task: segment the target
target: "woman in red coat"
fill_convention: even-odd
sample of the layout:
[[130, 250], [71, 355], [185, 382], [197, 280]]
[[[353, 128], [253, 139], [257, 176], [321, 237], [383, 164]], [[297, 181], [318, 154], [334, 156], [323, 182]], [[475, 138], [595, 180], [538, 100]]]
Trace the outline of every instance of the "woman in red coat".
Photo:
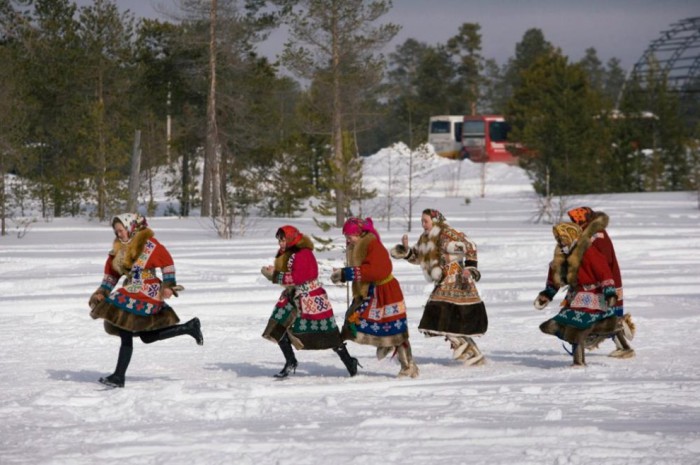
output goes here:
[[561, 287], [567, 287], [567, 293], [560, 312], [553, 318], [544, 322], [540, 327], [543, 332], [554, 335], [572, 344], [574, 348], [574, 365], [585, 365], [583, 346], [585, 340], [592, 332], [613, 333], [617, 325], [616, 306], [617, 299], [614, 278], [605, 256], [591, 245], [590, 239], [582, 234], [581, 228], [576, 223], [559, 223], [553, 227], [553, 233], [557, 243], [553, 259], [550, 265], [549, 276], [546, 290], [540, 293], [535, 302], [535, 307], [541, 310]]
[[398, 377], [415, 377], [419, 376], [419, 368], [413, 360], [409, 337], [404, 297], [399, 283], [392, 274], [392, 263], [388, 252], [373, 225], [371, 218], [362, 219], [353, 217], [348, 219], [343, 226], [343, 231], [347, 244], [347, 262], [349, 266], [334, 270], [331, 277], [333, 283], [352, 282], [353, 301], [346, 313], [342, 333], [343, 339], [377, 347], [377, 356], [380, 360], [393, 351], [397, 354], [401, 367]]
[[[620, 321], [625, 335], [628, 341], [634, 338], [635, 327], [630, 314], [624, 314], [623, 287], [620, 269], [613, 244], [606, 230], [609, 223], [608, 215], [600, 211], [594, 211], [589, 207], [584, 206], [572, 209], [567, 212], [570, 219], [582, 228], [582, 235], [589, 238], [593, 247], [603, 254], [612, 272], [615, 283], [617, 301], [615, 310], [618, 317], [622, 317]], [[634, 350], [630, 348], [626, 349], [616, 335], [612, 338], [617, 348], [608, 355], [617, 358], [629, 358], [634, 356]], [[605, 338], [593, 337], [585, 343], [587, 348], [595, 348]]]
[[285, 358], [285, 365], [275, 377], [284, 378], [296, 370], [298, 363], [294, 353], [293, 346], [300, 350], [316, 350], [331, 349], [338, 354], [351, 376], [357, 375], [358, 359], [351, 357], [341, 338], [330, 301], [325, 290], [318, 280], [318, 266], [313, 251], [314, 247], [311, 239], [292, 226], [286, 225], [278, 229], [276, 237], [280, 246], [273, 265], [261, 268], [261, 273], [271, 281], [284, 287], [266, 327], [262, 337], [279, 344]]
[[[184, 324], [179, 324], [179, 319], [173, 309], [164, 302], [183, 288], [176, 284], [174, 262], [168, 250], [156, 239], [145, 218], [138, 214], [126, 213], [114, 217], [111, 223], [116, 237], [104, 267], [104, 275], [101, 285], [92, 295], [89, 301], [92, 319], [103, 319], [106, 332], [120, 337], [121, 343], [116, 369], [113, 374], [98, 380], [109, 387], [123, 387], [127, 370], [133, 350], [133, 337], [138, 336], [145, 344], [182, 335], [191, 335], [200, 346], [203, 342], [199, 319], [195, 318]], [[113, 292], [114, 288], [123, 276], [127, 277], [122, 286]], [[161, 269], [162, 281], [156, 274], [157, 269]]]

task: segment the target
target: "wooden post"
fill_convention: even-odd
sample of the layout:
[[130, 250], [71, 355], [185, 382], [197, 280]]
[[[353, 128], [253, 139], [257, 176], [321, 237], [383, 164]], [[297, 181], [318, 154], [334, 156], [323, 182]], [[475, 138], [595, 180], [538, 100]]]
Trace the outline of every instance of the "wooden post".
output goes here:
[[131, 164], [131, 170], [129, 178], [129, 184], [128, 188], [129, 192], [129, 197], [127, 207], [127, 211], [132, 212], [136, 212], [138, 207], [138, 195], [140, 183], [140, 170], [141, 152], [140, 145], [141, 131], [136, 129], [135, 134]]

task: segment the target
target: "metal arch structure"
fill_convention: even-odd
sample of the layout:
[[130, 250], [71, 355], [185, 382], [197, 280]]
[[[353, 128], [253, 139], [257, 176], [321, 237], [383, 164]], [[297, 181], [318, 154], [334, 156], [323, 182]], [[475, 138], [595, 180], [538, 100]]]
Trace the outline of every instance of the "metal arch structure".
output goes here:
[[670, 29], [661, 32], [659, 38], [652, 41], [632, 70], [631, 75], [636, 77], [642, 85], [646, 84], [648, 72], [652, 66], [657, 67], [659, 71], [665, 75], [670, 89], [682, 93], [700, 93], [700, 17], [693, 17], [684, 19], [672, 24]]

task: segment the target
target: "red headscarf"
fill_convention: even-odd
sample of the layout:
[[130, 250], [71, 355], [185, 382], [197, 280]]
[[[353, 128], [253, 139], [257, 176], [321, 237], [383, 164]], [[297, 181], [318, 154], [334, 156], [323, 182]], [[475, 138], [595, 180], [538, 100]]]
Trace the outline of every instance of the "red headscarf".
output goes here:
[[296, 228], [290, 225], [284, 225], [278, 229], [276, 233], [276, 237], [278, 240], [284, 238], [286, 241], [286, 247], [288, 248], [293, 246], [299, 243], [303, 237], [300, 231]]

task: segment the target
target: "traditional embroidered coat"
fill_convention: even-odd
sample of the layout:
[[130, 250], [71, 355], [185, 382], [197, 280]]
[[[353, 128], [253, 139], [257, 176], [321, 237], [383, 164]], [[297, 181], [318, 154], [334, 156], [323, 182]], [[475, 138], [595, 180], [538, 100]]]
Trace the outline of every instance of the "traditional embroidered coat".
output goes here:
[[[622, 316], [624, 312], [623, 301], [623, 291], [620, 267], [618, 263], [612, 241], [606, 231], [609, 221], [608, 215], [602, 212], [596, 212], [594, 218], [583, 230], [579, 242], [586, 241], [594, 248], [602, 254], [611, 272], [616, 290], [617, 302], [614, 309], [617, 316]], [[553, 299], [559, 289], [554, 282], [552, 274], [552, 266], [550, 266], [547, 278], [545, 291], [541, 292], [551, 300]], [[556, 259], [558, 253], [558, 247], [554, 254]]]
[[[470, 273], [462, 273], [466, 267], [477, 267], [477, 246], [463, 234], [444, 223], [435, 223], [430, 231], [422, 233], [416, 245], [405, 251], [393, 253], [396, 257], [401, 256], [411, 263], [420, 265], [427, 280], [436, 284], [426, 304], [419, 327], [420, 331], [429, 336], [464, 336], [485, 334], [489, 325], [485, 307], [478, 293], [474, 279]], [[393, 251], [404, 248], [396, 246]]]
[[352, 282], [353, 301], [346, 313], [342, 333], [343, 339], [377, 347], [397, 347], [409, 339], [405, 300], [399, 283], [392, 275], [392, 263], [388, 252], [379, 239], [372, 233], [365, 233], [354, 246], [349, 245], [347, 249], [347, 259], [350, 266], [342, 269], [342, 282]]
[[297, 349], [318, 350], [339, 347], [342, 343], [330, 301], [325, 290], [318, 280], [318, 266], [313, 251], [313, 242], [306, 236], [302, 236], [301, 242], [278, 254], [275, 260], [272, 282], [285, 287], [281, 294], [263, 333], [263, 337], [277, 343], [287, 331], [291, 340]]
[[[101, 318], [105, 320], [105, 330], [111, 334], [118, 334], [118, 328], [133, 332], [147, 331], [177, 324], [180, 320], [173, 310], [162, 299], [162, 287], [176, 287], [175, 267], [172, 257], [166, 248], [155, 238], [152, 229], [146, 228], [136, 233], [126, 244], [115, 240], [104, 267], [104, 276], [101, 284], [96, 292], [107, 296], [99, 304], [91, 300], [91, 315], [93, 319]], [[123, 276], [127, 277], [122, 286], [114, 291], [115, 287]], [[157, 269], [161, 269], [162, 281], [157, 274]]]
[[562, 303], [562, 310], [553, 319], [563, 325], [573, 326], [580, 329], [585, 329], [593, 325], [596, 321], [616, 315], [615, 307], [609, 308], [606, 303], [606, 297], [616, 296], [615, 282], [606, 258], [597, 248], [593, 247], [590, 238], [582, 235], [568, 255], [563, 254], [558, 246], [555, 250], [554, 257], [550, 265], [548, 284], [546, 292], [568, 285], [566, 297]]

